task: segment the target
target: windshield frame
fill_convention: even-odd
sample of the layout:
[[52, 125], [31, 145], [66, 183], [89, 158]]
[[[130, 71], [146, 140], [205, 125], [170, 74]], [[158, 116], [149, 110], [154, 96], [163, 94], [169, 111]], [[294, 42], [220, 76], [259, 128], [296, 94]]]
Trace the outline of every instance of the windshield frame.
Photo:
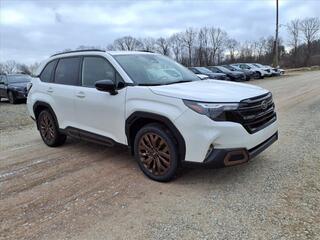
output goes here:
[[[197, 75], [189, 69], [170, 58], [166, 56], [160, 54], [140, 53], [135, 54], [129, 53], [127, 54], [119, 54], [113, 55], [114, 59], [121, 68], [128, 76], [132, 82], [136, 85], [141, 86], [153, 86], [166, 85], [179, 83], [195, 81], [201, 81]], [[173, 66], [177, 66], [179, 68], [183, 71], [185, 75], [189, 75], [191, 76], [190, 80], [189, 78], [185, 78], [185, 79], [181, 76], [183, 78], [176, 80], [178, 81], [170, 81], [164, 82], [166, 81], [160, 82], [155, 81], [145, 82], [138, 82], [136, 78], [136, 77], [133, 76], [132, 72], [130, 73], [127, 68], [127, 66], [124, 66], [124, 62], [121, 62], [119, 58], [124, 57], [124, 56], [129, 57], [138, 57], [145, 56], [158, 58], [159, 56], [160, 60], [162, 60], [167, 61], [168, 66], [169, 65], [168, 63], [173, 64]], [[183, 75], [182, 72], [178, 71], [178, 70], [174, 68], [170, 70], [172, 70], [176, 71], [181, 75]], [[164, 71], [161, 68], [160, 71]], [[148, 72], [144, 72], [145, 75]], [[143, 70], [148, 70], [147, 68]], [[170, 74], [166, 72], [166, 73], [170, 75]], [[152, 68], [149, 69], [152, 70]]]

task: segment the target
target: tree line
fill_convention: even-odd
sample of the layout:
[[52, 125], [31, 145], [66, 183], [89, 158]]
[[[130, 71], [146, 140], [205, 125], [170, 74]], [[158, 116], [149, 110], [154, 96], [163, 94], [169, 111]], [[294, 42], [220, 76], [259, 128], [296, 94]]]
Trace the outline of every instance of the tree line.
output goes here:
[[[218, 27], [213, 27], [192, 28], [188, 28], [184, 31], [176, 33], [168, 37], [151, 38], [153, 37], [138, 38], [131, 36], [124, 36], [116, 39], [104, 48], [106, 50], [118, 50], [127, 51], [140, 50], [160, 53], [164, 55], [169, 56], [186, 66], [206, 66], [238, 62], [256, 62], [271, 65], [276, 47], [274, 36], [264, 37], [254, 40], [241, 42], [234, 38], [230, 37], [226, 31]], [[288, 37], [286, 41], [280, 38], [278, 44], [278, 49], [281, 67], [289, 68], [316, 65], [320, 65], [320, 19], [317, 17], [309, 17], [311, 18], [296, 19], [280, 26], [281, 31], [286, 30]], [[19, 70], [30, 74], [39, 64], [35, 63], [29, 66], [17, 63], [11, 60], [4, 63], [0, 63], [0, 72], [10, 73]], [[97, 48], [92, 46], [79, 46], [76, 50]], [[72, 49], [66, 49], [62, 52], [71, 50]]]

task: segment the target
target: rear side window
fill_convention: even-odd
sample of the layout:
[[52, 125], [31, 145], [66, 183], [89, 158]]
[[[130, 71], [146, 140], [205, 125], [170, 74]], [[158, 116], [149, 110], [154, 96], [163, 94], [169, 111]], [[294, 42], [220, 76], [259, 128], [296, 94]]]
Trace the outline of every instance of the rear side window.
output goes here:
[[42, 72], [40, 76], [41, 81], [46, 82], [52, 82], [53, 71], [57, 61], [56, 59], [55, 61], [53, 61], [47, 64], [43, 71]]
[[111, 65], [107, 60], [100, 57], [84, 57], [83, 61], [82, 72], [82, 86], [87, 87], [94, 87], [96, 81], [101, 80], [112, 80], [114, 83], [116, 80], [116, 72], [112, 65]]
[[58, 84], [73, 85], [78, 85], [79, 76], [80, 58], [81, 57], [73, 57], [71, 58], [66, 58], [60, 59], [56, 68], [55, 76], [55, 80], [54, 82]]

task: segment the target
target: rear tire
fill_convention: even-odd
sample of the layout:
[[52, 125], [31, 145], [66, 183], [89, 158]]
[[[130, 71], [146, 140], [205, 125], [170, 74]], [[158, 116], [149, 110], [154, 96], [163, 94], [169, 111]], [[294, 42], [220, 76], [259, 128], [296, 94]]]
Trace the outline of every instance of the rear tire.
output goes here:
[[10, 103], [12, 104], [16, 104], [17, 100], [16, 102], [16, 98], [11, 90], [10, 92], [9, 90], [8, 94], [8, 98]]
[[56, 147], [61, 145], [65, 143], [66, 139], [66, 135], [59, 132], [58, 124], [55, 120], [55, 119], [49, 110], [44, 110], [42, 111], [41, 111], [37, 119], [37, 125], [41, 136], [45, 144], [51, 147]]
[[135, 158], [140, 168], [144, 174], [153, 180], [161, 182], [167, 182], [173, 179], [176, 175], [178, 168], [179, 163], [178, 156], [178, 150], [177, 145], [173, 136], [169, 130], [162, 125], [157, 123], [152, 123], [154, 124], [149, 124], [141, 128], [136, 135], [134, 142], [134, 152]]

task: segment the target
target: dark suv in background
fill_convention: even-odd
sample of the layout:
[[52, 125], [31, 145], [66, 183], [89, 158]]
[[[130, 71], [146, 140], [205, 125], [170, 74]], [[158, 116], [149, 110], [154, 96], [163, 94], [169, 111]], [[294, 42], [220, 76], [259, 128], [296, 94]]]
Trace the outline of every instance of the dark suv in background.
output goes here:
[[246, 79], [245, 74], [243, 72], [237, 71], [232, 71], [224, 67], [220, 66], [208, 66], [206, 68], [215, 73], [223, 73], [227, 75], [231, 80], [232, 81], [245, 81]]
[[31, 77], [29, 75], [21, 74], [7, 74], [9, 75], [3, 74], [5, 75], [0, 75], [0, 101], [2, 97], [3, 98], [8, 98], [10, 103], [14, 104], [19, 100], [26, 100], [27, 96], [27, 84], [31, 81]]

